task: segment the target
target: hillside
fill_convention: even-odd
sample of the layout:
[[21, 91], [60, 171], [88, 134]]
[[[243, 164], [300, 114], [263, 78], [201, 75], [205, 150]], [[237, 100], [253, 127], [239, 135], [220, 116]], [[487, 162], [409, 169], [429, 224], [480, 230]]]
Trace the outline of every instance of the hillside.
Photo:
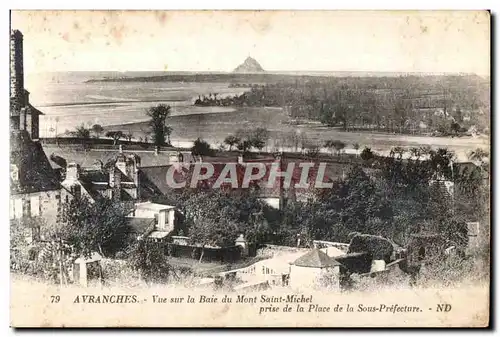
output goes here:
[[257, 73], [264, 72], [264, 70], [261, 66], [256, 60], [251, 57], [247, 57], [244, 62], [234, 69], [233, 73]]

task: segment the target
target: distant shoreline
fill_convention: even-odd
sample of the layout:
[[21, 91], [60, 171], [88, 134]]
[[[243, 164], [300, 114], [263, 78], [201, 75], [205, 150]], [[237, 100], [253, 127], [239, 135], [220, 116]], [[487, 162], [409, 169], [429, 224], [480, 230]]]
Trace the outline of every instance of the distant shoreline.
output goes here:
[[114, 82], [224, 82], [261, 82], [263, 83], [285, 81], [293, 81], [297, 79], [311, 79], [346, 78], [397, 77], [401, 76], [414, 77], [445, 77], [468, 76], [479, 76], [475, 74], [461, 73], [433, 73], [389, 72], [365, 72], [361, 71], [357, 72], [342, 71], [338, 72], [321, 72], [317, 71], [305, 72], [267, 72], [242, 73], [220, 72], [207, 73], [185, 72], [167, 72], [160, 74], [154, 76], [155, 72], [151, 72], [151, 75], [147, 75], [141, 72], [141, 75], [130, 72], [128, 76], [127, 73], [114, 73], [99, 79], [94, 78], [85, 81], [85, 83]]

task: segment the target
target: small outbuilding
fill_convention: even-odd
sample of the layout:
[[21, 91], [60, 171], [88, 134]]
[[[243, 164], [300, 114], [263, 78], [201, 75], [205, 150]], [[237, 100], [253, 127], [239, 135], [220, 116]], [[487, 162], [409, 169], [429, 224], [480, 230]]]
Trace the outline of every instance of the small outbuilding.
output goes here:
[[318, 249], [313, 249], [290, 264], [290, 277], [289, 281], [290, 287], [295, 289], [316, 288], [331, 287], [338, 290], [339, 288], [339, 269], [341, 264], [334, 259], [330, 257], [325, 253]]
[[98, 252], [94, 252], [88, 257], [81, 257], [77, 258], [74, 262], [73, 273], [73, 278], [76, 283], [84, 287], [88, 287], [89, 283], [93, 284], [97, 283], [98, 284], [102, 284], [102, 271], [100, 261], [102, 260], [102, 256]]

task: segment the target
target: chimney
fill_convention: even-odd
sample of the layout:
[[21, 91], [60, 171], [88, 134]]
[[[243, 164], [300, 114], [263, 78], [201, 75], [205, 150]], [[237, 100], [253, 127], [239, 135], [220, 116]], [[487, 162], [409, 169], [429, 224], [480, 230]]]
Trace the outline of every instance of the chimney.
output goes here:
[[119, 155], [116, 160], [115, 165], [120, 171], [127, 175], [127, 167], [126, 160], [127, 160], [124, 155]]
[[103, 168], [103, 162], [101, 160], [98, 160], [94, 161], [93, 165], [94, 169], [101, 171]]
[[244, 155], [240, 154], [239, 153], [237, 161], [239, 165], [240, 164], [243, 164], [244, 162], [243, 156]]
[[10, 99], [14, 106], [18, 109], [24, 107], [25, 100], [24, 99], [24, 80], [23, 57], [23, 37], [22, 33], [18, 30], [12, 30], [10, 37], [10, 74], [11, 78], [10, 81]]
[[119, 152], [120, 154], [123, 153], [123, 149], [122, 144], [119, 144]]
[[19, 130], [27, 130], [27, 113], [26, 108], [20, 108], [20, 117], [19, 126]]
[[155, 146], [154, 150], [154, 154], [157, 156], [159, 154], [160, 150], [159, 151], [159, 146]]
[[112, 198], [118, 202], [121, 198], [121, 171], [115, 166], [109, 169], [109, 185], [111, 188]]
[[79, 180], [79, 166], [75, 163], [68, 163], [66, 169], [66, 179], [64, 180], [70, 180], [75, 181]]
[[135, 185], [138, 186], [138, 173], [140, 165], [140, 157], [134, 154], [130, 154], [126, 159], [126, 175], [131, 178], [134, 182]]

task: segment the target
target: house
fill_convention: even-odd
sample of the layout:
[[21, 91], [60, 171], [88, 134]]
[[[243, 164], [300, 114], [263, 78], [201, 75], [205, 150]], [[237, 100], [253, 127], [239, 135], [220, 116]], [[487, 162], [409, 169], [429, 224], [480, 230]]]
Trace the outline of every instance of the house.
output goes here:
[[139, 175], [140, 157], [134, 154], [125, 155], [121, 153], [104, 165], [98, 161], [93, 167], [83, 168], [78, 164], [74, 162], [69, 162], [66, 167], [64, 179], [61, 184], [64, 188], [70, 191], [77, 196], [83, 196], [92, 201], [94, 201], [101, 197], [105, 197], [113, 199], [119, 202], [132, 202], [138, 199], [139, 195]]
[[175, 207], [173, 206], [166, 205], [149, 202], [142, 202], [140, 203], [135, 203], [133, 211], [127, 216], [129, 217], [132, 225], [136, 228], [142, 228], [139, 238], [142, 239], [144, 238], [155, 241], [161, 241], [169, 235], [174, 230], [176, 221], [175, 212]]
[[61, 198], [65, 194], [61, 187], [57, 174], [53, 171], [43, 150], [40, 144], [31, 140], [29, 136], [26, 132], [18, 131], [11, 132], [10, 169], [10, 219], [20, 219], [24, 217], [45, 217], [48, 222], [55, 221], [61, 205]]
[[[198, 181], [196, 187], [200, 189], [208, 189], [214, 187], [219, 178], [227, 178], [228, 171], [226, 166], [233, 165], [236, 176], [234, 180], [238, 186], [233, 186], [232, 183], [224, 182], [218, 187], [222, 189], [241, 190], [248, 188], [258, 192], [260, 199], [272, 207], [278, 209], [284, 208], [287, 200], [307, 200], [315, 195], [315, 185], [319, 175], [319, 163], [313, 163], [304, 177], [302, 176], [303, 170], [300, 164], [304, 161], [299, 159], [295, 160], [269, 156], [261, 159], [244, 160], [241, 156], [237, 160], [230, 158], [226, 161], [221, 158], [204, 158], [205, 162], [213, 167], [213, 173], [209, 178]], [[190, 186], [191, 179], [196, 164], [190, 163], [176, 163], [171, 165], [141, 167], [139, 174], [141, 189], [141, 199], [148, 199], [156, 195], [171, 195], [176, 193], [176, 189], [168, 184], [166, 177], [171, 175], [174, 183], [179, 184], [185, 183], [185, 186]], [[322, 183], [332, 182], [330, 176], [341, 177], [345, 169], [344, 164], [340, 165], [326, 165]], [[271, 179], [271, 171], [277, 167], [280, 172], [287, 171], [290, 164], [294, 164], [288, 185], [285, 183], [287, 179], [278, 175], [269, 185], [268, 183]], [[256, 174], [256, 170], [260, 168], [264, 174], [255, 180], [251, 180], [247, 186], [243, 186], [244, 181], [247, 170], [254, 170], [252, 174]]]
[[40, 224], [44, 222], [49, 224], [56, 221], [61, 205], [61, 201], [70, 193], [61, 186], [58, 174], [52, 167], [39, 141], [39, 116], [41, 112], [29, 103], [29, 93], [24, 86], [23, 53], [23, 34], [17, 30], [12, 30], [10, 37], [10, 153], [10, 212], [11, 225], [19, 225], [27, 221], [31, 223], [31, 228], [26, 228], [29, 239], [34, 240], [38, 239], [40, 235]]
[[340, 290], [340, 266], [341, 264], [334, 259], [329, 257], [327, 254], [318, 249], [313, 249], [290, 264], [290, 270], [289, 283], [291, 288], [301, 290], [309, 288], [321, 288], [327, 286], [336, 290]]

